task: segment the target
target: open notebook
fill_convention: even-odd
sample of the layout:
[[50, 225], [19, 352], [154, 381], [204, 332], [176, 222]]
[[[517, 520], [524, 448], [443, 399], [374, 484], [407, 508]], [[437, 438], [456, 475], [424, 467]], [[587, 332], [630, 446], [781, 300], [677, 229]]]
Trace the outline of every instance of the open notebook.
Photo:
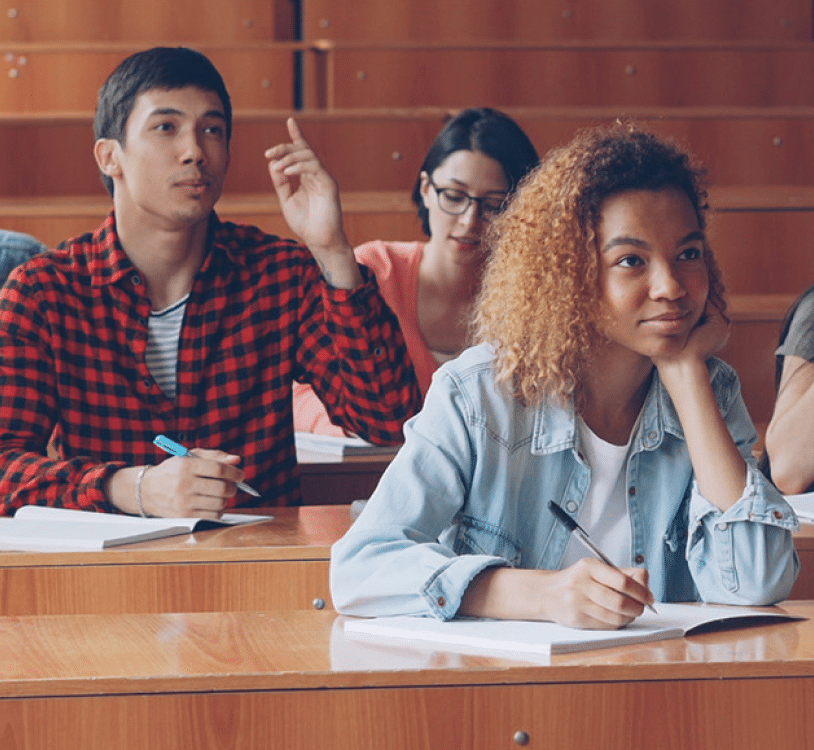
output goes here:
[[785, 498], [789, 504], [794, 510], [800, 521], [810, 522], [814, 522], [814, 492], [810, 492], [794, 495], [786, 495]]
[[0, 550], [93, 550], [176, 535], [185, 534], [212, 528], [271, 520], [272, 516], [250, 515], [231, 513], [224, 514], [218, 521], [198, 518], [148, 518], [39, 506], [25, 506], [17, 510], [13, 518], [0, 518]]
[[524, 658], [681, 637], [707, 626], [722, 624], [733, 627], [759, 623], [766, 619], [777, 621], [799, 619], [780, 610], [756, 608], [693, 604], [657, 603], [658, 615], [646, 610], [637, 620], [621, 630], [583, 630], [546, 622], [462, 618], [444, 622], [433, 618], [402, 616], [365, 619], [349, 618], [344, 623], [345, 634], [351, 638], [379, 642], [388, 641], [413, 646], [467, 653]]

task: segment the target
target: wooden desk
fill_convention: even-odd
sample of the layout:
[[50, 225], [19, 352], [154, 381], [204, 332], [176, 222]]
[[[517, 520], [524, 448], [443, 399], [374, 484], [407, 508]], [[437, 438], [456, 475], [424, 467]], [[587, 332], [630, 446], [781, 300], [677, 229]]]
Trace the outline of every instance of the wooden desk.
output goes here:
[[369, 498], [376, 486], [383, 472], [392, 460], [392, 456], [357, 456], [343, 457], [300, 450], [297, 454], [303, 500], [305, 505], [320, 504], [348, 504], [356, 500]]
[[[768, 625], [554, 657], [548, 665], [356, 643], [345, 637], [337, 614], [302, 610], [282, 612], [59, 616], [0, 618], [0, 722], [4, 746], [21, 750], [97, 750], [147, 748], [151, 750], [295, 748], [367, 749], [534, 748], [626, 750], [761, 750], [814, 747], [814, 620]], [[786, 604], [787, 611], [814, 618], [814, 601]]]
[[273, 520], [245, 526], [224, 528], [92, 552], [0, 552], [0, 615], [186, 612], [229, 610], [262, 610], [312, 608], [318, 599], [331, 607], [328, 583], [329, 546], [345, 532], [352, 522], [348, 506], [317, 506], [305, 508], [272, 508]]
[[795, 535], [795, 544], [801, 564], [800, 572], [790, 595], [790, 599], [814, 599], [814, 524], [801, 522], [800, 529]]

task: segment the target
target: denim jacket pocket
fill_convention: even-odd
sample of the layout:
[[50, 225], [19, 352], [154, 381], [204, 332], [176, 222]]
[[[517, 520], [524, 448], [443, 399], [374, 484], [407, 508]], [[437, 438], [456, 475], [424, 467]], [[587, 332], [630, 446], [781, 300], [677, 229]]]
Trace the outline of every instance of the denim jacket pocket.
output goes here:
[[520, 544], [501, 528], [470, 516], [460, 515], [455, 519], [457, 530], [453, 546], [455, 553], [459, 555], [471, 554], [492, 555], [505, 559], [513, 567], [519, 567], [522, 559]]

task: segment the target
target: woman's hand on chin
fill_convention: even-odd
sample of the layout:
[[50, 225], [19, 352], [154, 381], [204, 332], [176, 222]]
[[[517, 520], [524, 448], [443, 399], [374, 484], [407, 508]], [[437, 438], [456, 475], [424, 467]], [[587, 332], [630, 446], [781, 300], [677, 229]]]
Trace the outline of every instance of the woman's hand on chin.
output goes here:
[[731, 327], [728, 320], [717, 307], [707, 302], [705, 310], [695, 327], [691, 331], [683, 347], [679, 350], [666, 354], [659, 355], [652, 358], [653, 362], [661, 373], [672, 365], [677, 365], [691, 361], [703, 363], [726, 345], [729, 339]]

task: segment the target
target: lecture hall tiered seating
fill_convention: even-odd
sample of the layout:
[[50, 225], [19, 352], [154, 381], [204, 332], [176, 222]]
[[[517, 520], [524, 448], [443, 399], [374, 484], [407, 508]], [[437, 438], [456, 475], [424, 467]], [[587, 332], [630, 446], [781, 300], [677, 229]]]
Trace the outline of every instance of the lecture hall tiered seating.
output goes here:
[[309, 139], [341, 184], [350, 240], [420, 238], [408, 195], [423, 155], [449, 113], [468, 105], [504, 108], [523, 125], [541, 152], [568, 139], [581, 126], [628, 116], [686, 143], [708, 165], [711, 184], [712, 239], [727, 280], [734, 325], [732, 339], [722, 355], [737, 367], [756, 423], [767, 423], [773, 400], [773, 350], [780, 319], [789, 302], [814, 279], [814, 188], [814, 52], [812, 3], [808, 0], [743, 3], [739, 0], [656, 2], [649, 0], [452, 0], [442, 3], [426, 0], [180, 0], [172, 4], [149, 0], [136, 4], [91, 0], [52, 4], [23, 0], [0, 16], [0, 34], [4, 47], [0, 64], [0, 227], [31, 233], [50, 244], [95, 227], [110, 207], [92, 160], [92, 117], [97, 89], [115, 64], [133, 51], [158, 44], [187, 44], [208, 53], [225, 76], [235, 110], [231, 171], [219, 210], [223, 217], [255, 223], [272, 232], [288, 234], [271, 192], [262, 151], [285, 138], [284, 118], [295, 113]]

